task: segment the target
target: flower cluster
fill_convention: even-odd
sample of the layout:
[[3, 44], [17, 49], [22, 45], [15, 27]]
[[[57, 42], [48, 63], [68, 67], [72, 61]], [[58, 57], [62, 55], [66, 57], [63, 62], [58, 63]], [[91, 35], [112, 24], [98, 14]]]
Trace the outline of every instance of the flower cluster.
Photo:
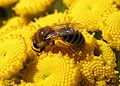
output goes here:
[[[79, 84], [80, 79], [81, 81], [80, 76], [80, 72], [79, 65], [78, 67], [74, 60], [75, 59], [71, 59], [67, 56], [69, 55], [61, 56], [63, 55], [59, 52], [58, 54], [53, 54], [49, 52], [48, 54], [44, 53], [40, 56], [39, 56], [37, 60], [35, 60], [30, 64], [29, 65], [25, 75], [24, 74], [24, 79], [25, 81], [29, 81], [32, 82], [37, 83], [37, 86], [43, 86], [41, 85], [50, 86], [62, 86], [67, 85], [74, 86], [72, 85], [78, 86]], [[31, 68], [32, 66], [32, 70]]]
[[22, 70], [23, 66], [23, 62], [25, 62], [27, 54], [26, 56], [26, 49], [24, 41], [21, 39], [8, 39], [3, 41], [2, 42], [0, 46], [1, 51], [0, 52], [0, 70], [1, 68], [0, 73], [0, 78], [1, 80], [8, 79], [14, 74], [20, 71], [21, 68]]
[[[116, 82], [118, 71], [114, 69], [117, 66], [115, 53], [113, 52], [112, 48], [115, 48], [116, 50], [120, 50], [120, 25], [119, 27], [120, 21], [120, 0], [63, 0], [62, 5], [66, 6], [65, 12], [59, 12], [54, 9], [51, 9], [55, 7], [58, 0], [4, 0], [0, 0], [0, 7], [7, 9], [13, 13], [11, 17], [9, 14], [8, 20], [4, 20], [2, 26], [0, 26], [0, 35], [1, 33], [0, 40], [0, 86], [117, 86]], [[55, 31], [60, 29], [62, 27], [67, 26], [72, 28], [76, 30], [83, 35], [85, 41], [79, 46], [73, 46], [74, 44], [66, 42], [59, 37], [53, 40], [55, 45], [51, 46], [47, 45], [44, 51], [38, 53], [32, 48], [34, 47], [33, 42], [34, 34], [40, 29], [45, 26], [49, 26], [55, 29]], [[95, 37], [96, 31], [102, 31], [101, 39], [99, 40]], [[75, 35], [73, 36], [74, 40], [76, 40]]]
[[48, 6], [50, 6], [54, 0], [45, 0], [39, 1], [41, 0], [34, 0], [36, 1], [32, 0], [20, 0], [19, 3], [17, 3], [15, 7], [13, 9], [15, 10], [16, 14], [23, 16], [37, 15], [37, 14], [42, 12], [46, 10]]

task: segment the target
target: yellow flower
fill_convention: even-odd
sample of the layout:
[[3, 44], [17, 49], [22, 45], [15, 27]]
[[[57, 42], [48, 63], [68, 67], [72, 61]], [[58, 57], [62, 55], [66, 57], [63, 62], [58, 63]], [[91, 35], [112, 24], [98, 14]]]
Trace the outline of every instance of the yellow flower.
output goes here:
[[77, 86], [79, 85], [80, 77], [80, 73], [79, 68], [75, 62], [74, 59], [70, 59], [67, 55], [63, 56], [62, 55], [61, 53], [55, 54], [53, 54], [49, 52], [48, 54], [44, 53], [39, 56], [39, 58], [29, 65], [29, 69], [30, 68], [28, 71], [30, 72], [26, 72], [25, 77], [25, 81], [34, 82], [32, 83], [37, 83], [37, 86], [43, 86], [41, 85], [48, 86], [69, 86], [67, 85], [72, 86]]
[[113, 68], [116, 67], [116, 62], [115, 64], [116, 59], [115, 54], [112, 50], [109, 44], [108, 44], [101, 40], [96, 41], [98, 42], [98, 46], [96, 46], [96, 49], [94, 51], [94, 55], [99, 57], [95, 57], [97, 58], [102, 58], [103, 61], [108, 65]]
[[7, 6], [12, 4], [20, 0], [0, 0], [0, 7], [3, 6], [1, 7], [6, 6]]
[[85, 39], [85, 42], [82, 49], [81, 48], [82, 53], [82, 57], [85, 58], [86, 58], [87, 54], [91, 54], [94, 50], [97, 45], [97, 42], [95, 38], [94, 39], [94, 35], [90, 35], [87, 31], [86, 29], [83, 29], [82, 33]]
[[12, 75], [16, 73], [21, 69], [22, 69], [23, 65], [22, 65], [23, 63], [26, 59], [26, 50], [24, 41], [21, 39], [22, 40], [18, 39], [8, 39], [0, 42], [0, 79], [9, 79]]
[[15, 16], [11, 18], [7, 21], [5, 21], [5, 25], [7, 25], [14, 28], [15, 27], [20, 26], [18, 25], [23, 25], [27, 23], [29, 19], [28, 19], [25, 17]]
[[17, 29], [10, 32], [4, 35], [2, 39], [1, 37], [1, 40], [6, 40], [10, 38], [12, 39], [16, 38], [17, 40], [19, 38], [24, 40], [25, 42], [25, 46], [27, 54], [29, 55], [29, 52], [31, 52], [32, 48], [31, 48], [33, 43], [32, 42], [32, 38], [33, 34], [31, 30], [29, 30], [29, 28], [24, 27], [21, 29], [22, 28], [17, 28]]
[[19, 27], [21, 27], [27, 23], [29, 21], [24, 17], [22, 17], [16, 16], [12, 18], [5, 22], [5, 25], [0, 28], [0, 35], [1, 33], [0, 39], [4, 37], [4, 35], [9, 33], [14, 30], [15, 30]]
[[86, 28], [91, 31], [98, 30], [99, 28], [98, 26], [100, 20], [101, 22], [101, 18], [106, 16], [118, 10], [117, 5], [116, 7], [117, 3], [116, 4], [115, 0], [76, 0], [71, 6], [69, 9], [69, 13], [72, 17], [73, 15], [74, 21], [75, 21], [82, 24], [86, 26], [85, 28]]
[[51, 5], [54, 0], [20, 0], [20, 2], [16, 4], [16, 6], [12, 9], [15, 10], [16, 14], [23, 16], [27, 16], [36, 15], [36, 14], [39, 15], [39, 13], [40, 13], [46, 10], [46, 8], [47, 10], [50, 5]]
[[[113, 81], [115, 82], [112, 82], [115, 84], [116, 81], [114, 81], [116, 78], [116, 74], [119, 73], [113, 69], [113, 68], [106, 64], [105, 63], [104, 61], [97, 59], [91, 59], [93, 60], [88, 60], [80, 61], [81, 70], [82, 80], [84, 80], [80, 83], [83, 85], [89, 86], [87, 85], [91, 86], [98, 83], [96, 82], [99, 81], [106, 80], [105, 84], [109, 83]], [[89, 55], [88, 58], [90, 57]]]
[[118, 11], [119, 12], [114, 12], [114, 13], [109, 15], [108, 17], [104, 18], [102, 22], [101, 23], [100, 28], [101, 26], [101, 30], [103, 34], [101, 35], [103, 35], [103, 39], [104, 39], [109, 43], [112, 48], [117, 48], [115, 49], [120, 50], [120, 12]]
[[68, 17], [66, 13], [65, 14], [56, 12], [54, 14], [50, 14], [44, 17], [41, 17], [37, 19], [35, 19], [35, 22], [33, 22], [29, 23], [36, 27], [41, 27], [50, 26], [54, 26], [62, 24], [69, 23], [70, 22], [70, 18]]

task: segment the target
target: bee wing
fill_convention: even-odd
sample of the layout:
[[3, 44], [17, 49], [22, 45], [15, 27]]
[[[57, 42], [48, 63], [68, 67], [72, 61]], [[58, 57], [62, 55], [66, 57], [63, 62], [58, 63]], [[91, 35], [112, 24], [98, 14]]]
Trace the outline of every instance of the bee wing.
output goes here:
[[62, 28], [64, 29], [60, 29], [56, 32], [58, 36], [61, 36], [73, 34], [75, 32], [74, 29], [68, 28]]
[[58, 37], [57, 33], [53, 32], [54, 33], [51, 33], [46, 36], [46, 40], [53, 39], [57, 37]]

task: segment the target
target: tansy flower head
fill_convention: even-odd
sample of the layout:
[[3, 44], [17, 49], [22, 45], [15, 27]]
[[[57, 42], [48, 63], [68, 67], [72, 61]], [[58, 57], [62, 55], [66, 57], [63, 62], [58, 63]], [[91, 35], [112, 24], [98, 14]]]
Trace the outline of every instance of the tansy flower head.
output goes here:
[[110, 45], [101, 40], [99, 41], [98, 39], [97, 44], [98, 42], [98, 47], [97, 45], [94, 51], [94, 55], [99, 57], [95, 57], [97, 58], [101, 58], [105, 63], [106, 64], [113, 68], [117, 66], [116, 65], [115, 60], [116, 62], [115, 52], [114, 54], [110, 46]]
[[5, 25], [1, 27], [0, 32], [1, 35], [0, 38], [3, 38], [5, 34], [7, 34], [11, 31], [15, 30], [19, 27], [21, 27], [21, 26], [26, 24], [28, 20], [24, 17], [22, 17], [16, 16], [12, 18], [7, 21], [5, 21]]
[[24, 41], [19, 39], [8, 39], [6, 40], [5, 40], [1, 42], [0, 43], [0, 79], [6, 79], [10, 78], [13, 74], [17, 73], [22, 67], [22, 65], [26, 58], [26, 50]]
[[28, 21], [28, 19], [24, 17], [16, 16], [13, 17], [7, 21], [6, 20], [4, 24], [14, 28], [16, 26], [17, 28], [17, 26], [26, 24]]
[[[96, 59], [91, 59], [93, 60], [88, 60], [80, 61], [81, 71], [80, 69], [81, 73], [83, 82], [82, 80], [81, 84], [84, 85], [90, 85], [91, 86], [98, 83], [96, 82], [99, 81], [105, 80], [106, 81], [105, 84], [109, 83], [110, 82], [114, 81], [111, 85], [114, 85], [115, 83], [114, 78], [115, 80], [116, 78], [116, 74], [119, 72], [116, 71], [111, 67], [107, 65], [105, 65], [104, 61]], [[89, 55], [88, 58], [90, 57]]]
[[[33, 82], [38, 84], [38, 86], [44, 85], [47, 86], [67, 86], [65, 85], [74, 86], [72, 85], [77, 86], [79, 85], [80, 77], [80, 73], [79, 68], [75, 62], [74, 59], [70, 59], [67, 55], [63, 56], [62, 55], [61, 53], [55, 54], [53, 54], [49, 52], [48, 54], [44, 53], [39, 56], [38, 60], [35, 61], [31, 64], [29, 66], [30, 69], [28, 70], [29, 72], [30, 73], [26, 72], [25, 77], [25, 81], [28, 81]], [[32, 70], [31, 68], [32, 66]]]
[[33, 37], [32, 31], [31, 31], [27, 28], [21, 28], [23, 29], [20, 28], [15, 30], [14, 30], [10, 32], [9, 33], [4, 35], [2, 39], [1, 37], [1, 40], [6, 40], [10, 38], [12, 39], [17, 38], [23, 39], [25, 41], [25, 45], [27, 46], [25, 46], [27, 54], [28, 54], [29, 50], [31, 53], [31, 49], [33, 48], [31, 48], [33, 43], [32, 40], [32, 35]]
[[103, 35], [103, 39], [104, 39], [109, 43], [112, 48], [117, 48], [115, 49], [120, 50], [120, 12], [118, 11], [119, 12], [114, 12], [114, 13], [109, 15], [108, 17], [104, 18], [101, 24], [101, 27], [100, 25], [103, 34], [101, 35]]
[[38, 26], [36, 27], [40, 26], [38, 27], [42, 26], [40, 27], [50, 26], [54, 26], [63, 24], [70, 23], [70, 19], [72, 19], [68, 16], [66, 15], [68, 14], [64, 13], [65, 14], [56, 12], [54, 14], [50, 14], [44, 17], [41, 17], [37, 19], [35, 19], [35, 22], [34, 22], [29, 23], [33, 25], [34, 26]]
[[74, 21], [76, 20], [78, 22], [86, 26], [87, 29], [91, 31], [97, 30], [99, 28], [97, 24], [99, 24], [99, 21], [101, 21], [101, 18], [108, 15], [109, 14], [110, 14], [118, 10], [117, 6], [116, 8], [116, 3], [114, 3], [114, 0], [91, 0], [93, 1], [89, 0], [85, 1], [86, 0], [76, 0], [71, 6], [69, 9], [69, 14], [74, 17]]
[[20, 0], [20, 2], [16, 4], [16, 6], [12, 9], [15, 10], [16, 14], [23, 16], [27, 16], [36, 15], [38, 13], [40, 13], [46, 10], [47, 8], [48, 10], [48, 8], [52, 3], [54, 0], [41, 0], [43, 1], [39, 0]]
[[90, 35], [85, 28], [82, 32], [82, 33], [85, 38], [85, 43], [82, 50], [84, 54], [87, 53], [85, 54], [90, 54], [95, 48], [97, 46], [97, 42], [95, 38], [94, 39], [93, 35]]

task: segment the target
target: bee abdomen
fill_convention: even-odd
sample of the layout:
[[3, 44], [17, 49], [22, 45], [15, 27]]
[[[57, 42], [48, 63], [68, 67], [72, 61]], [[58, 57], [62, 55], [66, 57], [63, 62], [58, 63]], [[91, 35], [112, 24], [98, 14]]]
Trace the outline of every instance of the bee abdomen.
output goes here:
[[66, 42], [76, 45], [74, 44], [79, 45], [83, 43], [84, 43], [85, 40], [83, 36], [80, 32], [76, 31], [72, 32], [71, 34], [67, 34], [63, 36], [65, 42], [66, 40]]

